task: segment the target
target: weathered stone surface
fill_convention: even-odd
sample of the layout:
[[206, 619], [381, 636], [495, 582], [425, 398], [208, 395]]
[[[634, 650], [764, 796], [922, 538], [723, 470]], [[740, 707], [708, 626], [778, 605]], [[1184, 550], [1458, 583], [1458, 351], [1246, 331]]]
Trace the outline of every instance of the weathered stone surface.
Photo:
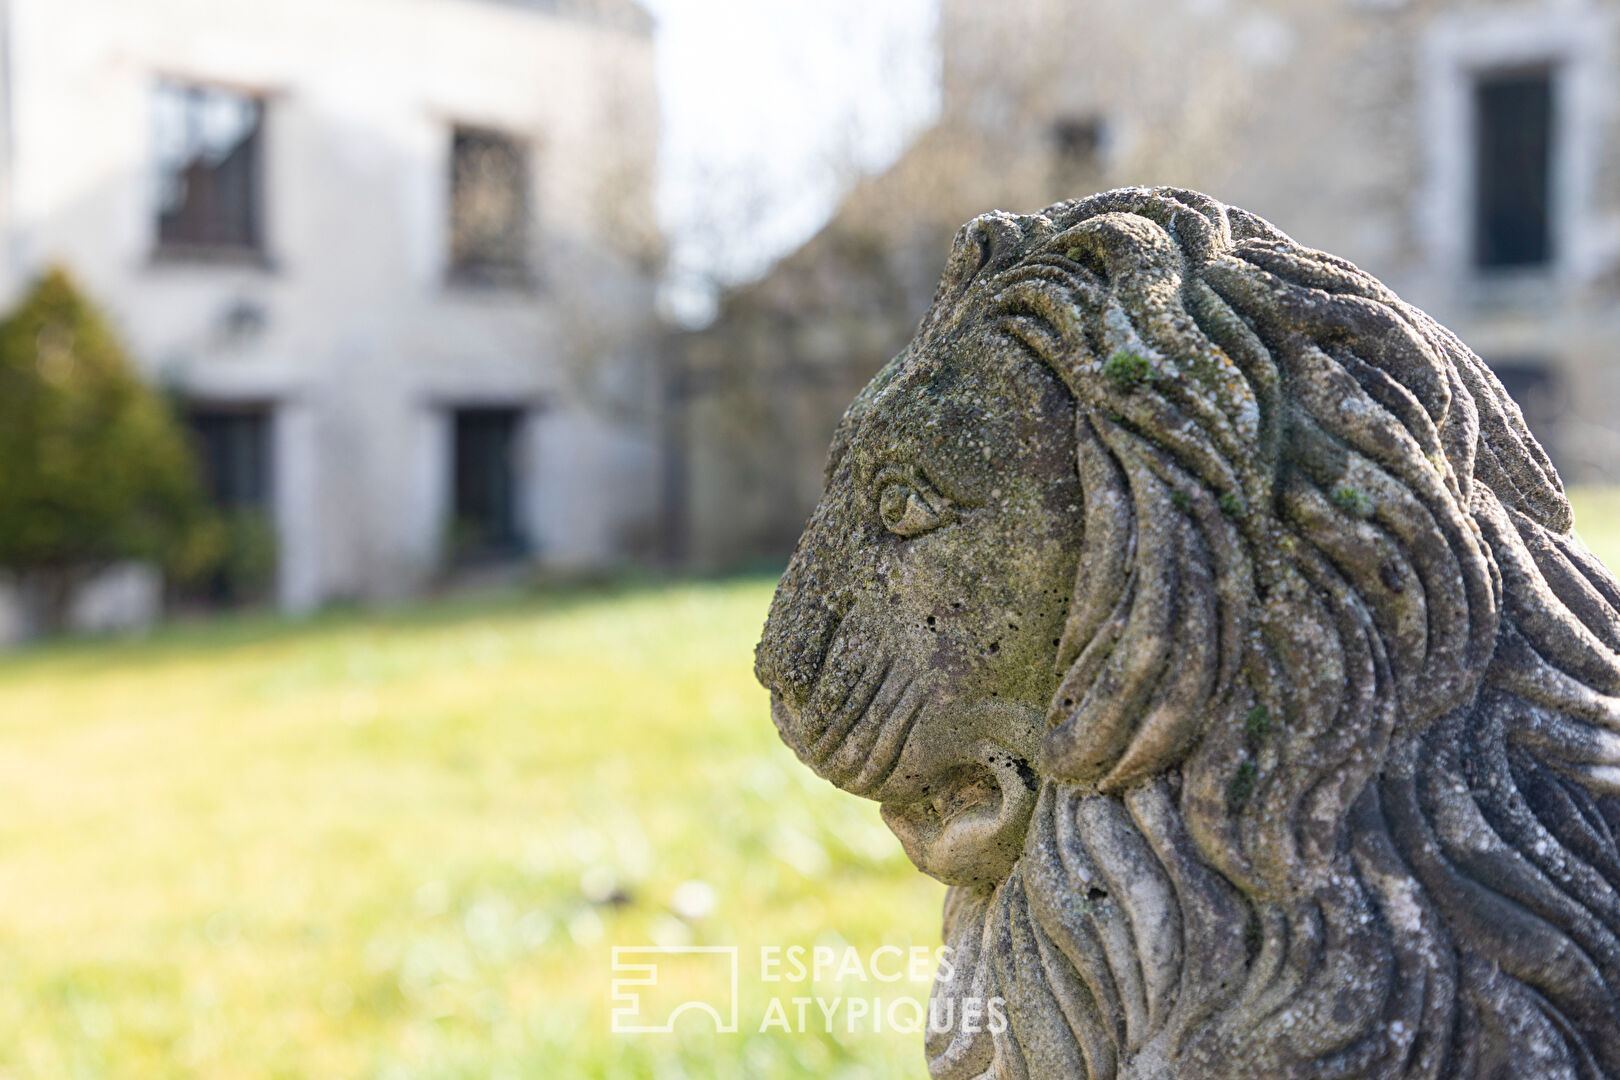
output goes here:
[[936, 1001], [1003, 996], [1010, 1024], [931, 1035], [926, 1050], [935, 1077], [1255, 1078], [1620, 1077], [1620, 583], [1576, 539], [1559, 479], [1495, 377], [1456, 337], [1349, 263], [1299, 245], [1256, 216], [1181, 189], [1122, 189], [1024, 216], [985, 214], [961, 230], [934, 304], [913, 341], [852, 404], [833, 441], [824, 493], [780, 586], [756, 659], [782, 737], [817, 774], [877, 801], [916, 865], [951, 885], [944, 918], [953, 977], [935, 982]]

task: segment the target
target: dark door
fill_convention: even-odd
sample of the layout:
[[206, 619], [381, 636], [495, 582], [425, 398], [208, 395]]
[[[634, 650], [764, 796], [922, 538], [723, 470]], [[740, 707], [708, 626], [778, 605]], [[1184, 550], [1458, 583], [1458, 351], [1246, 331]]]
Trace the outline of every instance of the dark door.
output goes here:
[[457, 561], [476, 561], [520, 554], [524, 546], [518, 519], [516, 444], [522, 414], [520, 409], [500, 407], [457, 408], [453, 415], [451, 555]]
[[274, 583], [277, 561], [277, 544], [273, 515], [273, 410], [268, 404], [220, 405], [210, 403], [191, 406], [186, 415], [204, 487], [221, 514], [224, 546], [216, 572], [187, 592], [201, 602], [235, 604], [267, 599]]

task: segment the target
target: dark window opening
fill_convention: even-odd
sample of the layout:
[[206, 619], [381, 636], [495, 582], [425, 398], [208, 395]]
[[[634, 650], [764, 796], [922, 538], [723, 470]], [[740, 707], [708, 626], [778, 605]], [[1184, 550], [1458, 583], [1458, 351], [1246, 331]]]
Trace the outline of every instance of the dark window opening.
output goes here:
[[157, 232], [160, 253], [171, 254], [226, 252], [259, 252], [262, 244], [260, 189], [263, 102], [250, 96], [220, 89], [160, 82], [155, 96], [155, 146], [158, 174]]
[[520, 554], [524, 548], [518, 516], [516, 451], [522, 411], [511, 408], [467, 408], [454, 411], [453, 428], [451, 555], [455, 561], [465, 562]]
[[190, 408], [186, 416], [204, 489], [219, 512], [221, 531], [218, 563], [206, 578], [186, 589], [186, 599], [207, 604], [240, 604], [267, 600], [275, 580], [278, 547], [272, 511], [273, 486], [273, 411], [267, 405], [207, 405]]
[[1107, 135], [1106, 125], [1099, 116], [1061, 118], [1051, 126], [1051, 139], [1059, 181], [1096, 173], [1101, 170]]
[[269, 408], [264, 406], [222, 407], [194, 407], [187, 416], [197, 451], [203, 482], [214, 503], [223, 509], [269, 509], [271, 497], [271, 417]]
[[495, 132], [457, 127], [452, 138], [449, 238], [450, 277], [457, 282], [484, 285], [521, 285], [528, 281], [529, 175], [526, 151], [517, 140]]
[[1052, 127], [1052, 138], [1055, 151], [1062, 160], [1073, 165], [1095, 166], [1099, 160], [1105, 139], [1105, 126], [1100, 117], [1071, 117], [1057, 121]]
[[1551, 216], [1554, 97], [1551, 69], [1495, 73], [1480, 78], [1475, 89], [1476, 158], [1475, 261], [1482, 268], [1534, 267], [1550, 262], [1553, 256]]

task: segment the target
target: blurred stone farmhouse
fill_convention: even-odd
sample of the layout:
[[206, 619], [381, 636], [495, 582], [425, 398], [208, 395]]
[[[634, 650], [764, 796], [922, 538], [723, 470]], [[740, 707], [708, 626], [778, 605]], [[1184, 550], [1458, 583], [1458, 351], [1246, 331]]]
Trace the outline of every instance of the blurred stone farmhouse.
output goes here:
[[197, 440], [214, 497], [230, 508], [260, 507], [273, 522], [278, 552], [274, 595], [285, 609], [409, 593], [451, 568], [519, 558], [569, 568], [633, 558], [650, 547], [657, 516], [659, 439], [645, 415], [658, 334], [652, 298], [660, 252], [653, 205], [657, 112], [650, 19], [632, 0], [282, 0], [261, 4], [199, 0], [6, 0], [0, 4], [0, 291], [12, 297], [48, 264], [63, 264], [109, 313], [149, 378], [177, 395]]
[[723, 566], [787, 551], [820, 489], [824, 450], [841, 409], [881, 363], [902, 347], [929, 301], [955, 228], [985, 209], [1034, 210], [1057, 200], [1129, 183], [1190, 186], [1263, 214], [1302, 242], [1349, 257], [1455, 330], [1496, 369], [1569, 479], [1615, 479], [1620, 464], [1620, 0], [1164, 0], [941, 0], [942, 110], [940, 120], [889, 172], [857, 186], [830, 224], [765, 278], [728, 298], [714, 326], [685, 340], [678, 371], [684, 436], [674, 474], [682, 494], [677, 544], [696, 563]]

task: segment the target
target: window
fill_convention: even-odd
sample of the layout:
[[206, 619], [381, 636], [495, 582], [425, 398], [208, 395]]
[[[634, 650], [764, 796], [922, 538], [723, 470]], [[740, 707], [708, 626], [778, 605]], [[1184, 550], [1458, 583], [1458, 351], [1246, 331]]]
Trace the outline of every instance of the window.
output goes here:
[[1053, 145], [1060, 167], [1072, 172], [1097, 170], [1100, 166], [1106, 135], [1105, 123], [1098, 116], [1064, 118], [1053, 124], [1051, 136]]
[[457, 127], [452, 138], [450, 208], [450, 275], [453, 280], [470, 284], [495, 285], [524, 284], [528, 279], [527, 255], [529, 211], [529, 184], [527, 156], [524, 147], [514, 138], [484, 130]]
[[170, 254], [234, 252], [258, 253], [262, 243], [260, 185], [263, 103], [254, 97], [226, 90], [164, 82], [156, 88], [155, 147], [158, 176], [157, 236], [160, 253]]
[[516, 408], [461, 408], [453, 411], [452, 516], [450, 543], [452, 558], [464, 562], [516, 554], [524, 548], [517, 518], [516, 444], [522, 413]]
[[1491, 74], [1478, 79], [1475, 88], [1475, 191], [1474, 253], [1476, 266], [1487, 269], [1533, 267], [1548, 264], [1553, 256], [1551, 217], [1551, 158], [1554, 117], [1553, 72], [1545, 68]]
[[226, 510], [268, 510], [271, 498], [271, 412], [266, 406], [205, 406], [191, 409], [187, 418], [198, 454], [205, 485], [214, 502]]
[[1103, 186], [1102, 175], [1107, 135], [1106, 126], [1101, 118], [1094, 116], [1070, 116], [1057, 121], [1050, 127], [1049, 136], [1051, 151], [1051, 190], [1048, 195], [1053, 198], [1069, 198], [1084, 195]]

